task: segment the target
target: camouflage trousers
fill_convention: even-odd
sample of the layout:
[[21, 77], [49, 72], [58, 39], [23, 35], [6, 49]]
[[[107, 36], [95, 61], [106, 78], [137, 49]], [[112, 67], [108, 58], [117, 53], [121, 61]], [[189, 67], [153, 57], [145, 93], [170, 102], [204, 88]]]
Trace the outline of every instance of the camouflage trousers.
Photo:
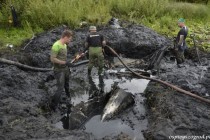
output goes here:
[[57, 89], [55, 94], [53, 95], [51, 103], [51, 107], [56, 108], [60, 101], [60, 98], [64, 88], [65, 90], [65, 92], [68, 97], [71, 98], [70, 96], [69, 81], [70, 71], [68, 67], [66, 67], [58, 70], [54, 70], [54, 75], [57, 83], [56, 86], [57, 84]]
[[89, 59], [88, 70], [88, 74], [90, 74], [93, 67], [93, 66], [98, 67], [98, 72], [99, 76], [103, 71], [104, 63], [104, 56], [102, 51], [102, 47], [89, 47]]

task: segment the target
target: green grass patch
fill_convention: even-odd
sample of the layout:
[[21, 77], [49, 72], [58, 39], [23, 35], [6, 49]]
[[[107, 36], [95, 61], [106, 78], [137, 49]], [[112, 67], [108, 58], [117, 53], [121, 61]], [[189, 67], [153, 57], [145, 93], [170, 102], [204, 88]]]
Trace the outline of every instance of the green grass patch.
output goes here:
[[30, 38], [32, 37], [34, 33], [38, 33], [43, 31], [42, 29], [38, 28], [35, 30], [34, 31], [30, 28], [15, 28], [11, 27], [11, 28], [4, 29], [0, 29], [0, 49], [2, 49], [6, 48], [7, 44], [11, 44], [15, 46], [15, 47], [19, 47], [25, 40]]
[[37, 25], [45, 29], [47, 29], [58, 26], [62, 24], [65, 24], [73, 28], [74, 28], [78, 27], [80, 22], [83, 20], [90, 22], [95, 24], [104, 23], [111, 17], [109, 13], [110, 9], [106, 1], [97, 1], [99, 2], [92, 0], [61, 0], [63, 1], [57, 0], [53, 0], [55, 1], [49, 0], [37, 0], [35, 1], [30, 1], [29, 4], [26, 9], [26, 12], [23, 13], [23, 17], [22, 21], [23, 23], [28, 22], [33, 26], [37, 26]]
[[[208, 42], [209, 36], [210, 8], [210, 4], [206, 5], [202, 4], [196, 4], [181, 2], [176, 2], [169, 0], [61, 0], [35, 0], [31, 1], [25, 0], [11, 0], [13, 5], [16, 9], [20, 23], [21, 27], [16, 29], [12, 28], [6, 29], [10, 26], [7, 20], [11, 17], [10, 6], [9, 0], [2, 4], [3, 5], [0, 12], [0, 26], [4, 28], [0, 30], [0, 47], [4, 47], [8, 43], [14, 44], [15, 46], [19, 46], [25, 38], [26, 39], [31, 38], [32, 35], [41, 31], [56, 27], [64, 24], [68, 26], [72, 29], [74, 29], [80, 26], [80, 22], [87, 21], [89, 24], [100, 25], [106, 24], [112, 16], [116, 17], [120, 19], [134, 22], [145, 25], [153, 29], [159, 33], [167, 36], [171, 37], [176, 35], [179, 29], [177, 25], [177, 20], [181, 17], [186, 18], [186, 24], [189, 28], [191, 33], [195, 33], [197, 38], [195, 38], [200, 40], [199, 44], [207, 50], [208, 50], [209, 46]], [[192, 45], [192, 42], [188, 37], [188, 42]]]
[[178, 17], [182, 16], [184, 18], [192, 19], [197, 20], [208, 21], [210, 17], [209, 12], [210, 12], [209, 8], [205, 5], [201, 4], [183, 3], [184, 2], [177, 3], [171, 2], [173, 3], [169, 3], [165, 8], [165, 13], [166, 13], [171, 16], [174, 17]]

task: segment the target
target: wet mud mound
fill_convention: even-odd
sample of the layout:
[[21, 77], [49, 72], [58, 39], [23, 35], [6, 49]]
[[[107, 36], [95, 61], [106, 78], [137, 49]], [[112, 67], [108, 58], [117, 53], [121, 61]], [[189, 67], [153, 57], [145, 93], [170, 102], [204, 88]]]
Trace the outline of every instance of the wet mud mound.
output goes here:
[[[147, 88], [145, 93], [147, 98], [149, 127], [146, 136], [149, 139], [155, 139], [159, 140], [172, 139], [176, 136], [188, 137], [199, 136], [206, 136], [205, 137], [210, 135], [210, 113], [209, 109], [210, 105], [199, 100], [188, 96], [170, 89], [169, 88], [154, 82], [150, 82], [149, 86]], [[196, 62], [187, 59], [182, 68], [178, 68], [176, 64], [168, 59], [163, 59], [160, 68], [160, 78], [164, 80], [174, 84], [186, 90], [208, 99], [209, 99], [209, 72], [209, 53], [202, 60], [203, 65], [202, 66]], [[208, 61], [203, 61], [207, 59]]]
[[[54, 93], [56, 89], [56, 82], [52, 72], [35, 72], [29, 71], [13, 66], [4, 64], [0, 64], [0, 119], [0, 139], [5, 140], [32, 140], [37, 139], [41, 140], [72, 139], [76, 140], [109, 139], [116, 139], [123, 140], [132, 138], [124, 132], [117, 135], [108, 135], [98, 138], [91, 133], [81, 129], [67, 130], [57, 128], [53, 122], [60, 119], [63, 112], [50, 112], [48, 106], [48, 102], [50, 98]], [[126, 124], [129, 128], [130, 134], [134, 133], [133, 138], [140, 139], [144, 139], [141, 132], [145, 132], [145, 139], [167, 139], [169, 135], [178, 134], [182, 135], [201, 134], [208, 134], [210, 129], [208, 105], [189, 97], [176, 92], [156, 83], [151, 82], [148, 87], [146, 94], [148, 109], [146, 112], [144, 107], [145, 103], [144, 93], [138, 91], [133, 93], [135, 97], [135, 105], [118, 116], [117, 124]], [[109, 45], [125, 57], [139, 59], [149, 55], [158, 49], [164, 46], [172, 46], [172, 41], [143, 26], [131, 24], [123, 28], [114, 29], [107, 26], [98, 28], [100, 33], [104, 35]], [[208, 56], [202, 66], [196, 66], [192, 60], [186, 61], [185, 67], [177, 69], [175, 62], [172, 62], [168, 59], [161, 61], [160, 74], [160, 78], [177, 85], [185, 89], [196, 93], [201, 96], [208, 98], [209, 92], [209, 58]], [[0, 57], [5, 58], [36, 67], [51, 68], [52, 66], [49, 59], [51, 46], [59, 38], [61, 33], [66, 27], [62, 26], [52, 30], [39, 34], [25, 47], [28, 42], [24, 43], [21, 49], [11, 53], [0, 52]], [[90, 85], [87, 78], [87, 64], [71, 69], [70, 86], [75, 99], [73, 104], [76, 106], [89, 99], [89, 95]], [[68, 45], [69, 52], [68, 59], [72, 59], [77, 52], [83, 51], [85, 39], [88, 32], [88, 28], [74, 30], [74, 37], [72, 43]], [[131, 85], [130, 89], [140, 88], [144, 89], [138, 85], [133, 87], [135, 80], [132, 76], [129, 80], [119, 76], [118, 82], [122, 87], [127, 88], [124, 84], [126, 80]], [[114, 83], [118, 74], [113, 77], [105, 78], [105, 83]], [[108, 56], [112, 56], [110, 52], [106, 52]], [[95, 76], [97, 72], [93, 72], [93, 76]], [[134, 63], [133, 68], [138, 66]], [[147, 116], [149, 121], [147, 124]], [[148, 127], [147, 131], [144, 130]], [[138, 138], [135, 137], [137, 134]]]
[[[80, 139], [89, 140], [96, 139], [93, 135], [82, 130], [61, 130], [52, 125], [52, 122], [60, 117], [60, 112], [56, 113], [49, 112], [48, 103], [50, 98], [54, 93], [56, 89], [56, 82], [53, 76], [53, 72], [34, 72], [22, 69], [12, 65], [0, 64], [0, 110], [0, 140], [15, 140], [22, 139], [26, 140], [33, 139], [76, 139], [74, 140]], [[133, 25], [132, 24], [127, 27], [119, 29], [112, 29], [109, 27], [99, 27], [99, 32], [105, 36], [109, 45], [126, 56], [134, 57], [138, 58], [143, 57], [160, 47], [166, 45], [170, 45], [170, 40], [143, 26]], [[64, 26], [36, 35], [32, 41], [28, 44], [25, 42], [21, 48], [12, 52], [8, 50], [0, 53], [0, 57], [19, 62], [34, 67], [51, 68], [52, 66], [49, 59], [51, 46], [58, 39], [59, 39], [62, 32], [67, 27]], [[87, 79], [83, 78], [87, 76], [87, 66], [86, 65], [76, 68], [72, 68], [70, 85], [72, 90], [72, 94], [78, 95], [82, 95], [88, 87]], [[72, 43], [68, 47], [69, 50], [68, 59], [72, 59], [77, 52], [84, 50], [84, 44], [88, 29], [84, 28], [85, 29], [79, 29], [74, 31], [74, 37]], [[134, 122], [138, 123], [138, 113], [142, 113], [137, 111], [133, 113]], [[114, 136], [109, 139], [114, 139], [118, 136]], [[127, 117], [123, 120], [129, 120]], [[141, 54], [137, 53], [141, 51]], [[123, 137], [120, 134], [119, 137]], [[135, 126], [134, 124], [130, 126]]]
[[[102, 27], [98, 27], [98, 33], [103, 34], [107, 42], [107, 44], [117, 51], [117, 52], [122, 54], [127, 57], [134, 58], [140, 58], [144, 57], [158, 49], [164, 46], [172, 46], [172, 41], [169, 39], [158, 34], [152, 30], [144, 26], [137, 25], [133, 24], [129, 24], [124, 28], [114, 29], [108, 26]], [[49, 59], [50, 51], [52, 44], [58, 39], [59, 39], [61, 34], [63, 30], [67, 29], [67, 26], [62, 26], [55, 29], [51, 30], [47, 32], [36, 35], [34, 39], [25, 47], [28, 42], [23, 45], [22, 49], [15, 58], [22, 63], [27, 64], [31, 66], [44, 67], [50, 67], [52, 66]], [[82, 29], [78, 29], [74, 31], [74, 36], [72, 42], [68, 46], [68, 58], [71, 59], [77, 53], [84, 50], [85, 39], [88, 34], [88, 28], [84, 28]], [[113, 54], [106, 48], [106, 54], [111, 56]]]

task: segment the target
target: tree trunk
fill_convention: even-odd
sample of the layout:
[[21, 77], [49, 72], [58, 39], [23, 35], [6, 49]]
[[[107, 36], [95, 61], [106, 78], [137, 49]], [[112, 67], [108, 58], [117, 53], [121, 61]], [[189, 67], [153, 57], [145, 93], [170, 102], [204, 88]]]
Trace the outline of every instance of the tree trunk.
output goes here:
[[[2, 58], [0, 58], [0, 63], [9, 64], [10, 65], [14, 65], [21, 68], [28, 70], [42, 72], [46, 72], [51, 71], [54, 69], [52, 68], [39, 68], [26, 65], [22, 64], [18, 62], [13, 61]], [[89, 62], [89, 60], [85, 60], [75, 63], [74, 64], [72, 67], [77, 67], [77, 66], [85, 64]]]

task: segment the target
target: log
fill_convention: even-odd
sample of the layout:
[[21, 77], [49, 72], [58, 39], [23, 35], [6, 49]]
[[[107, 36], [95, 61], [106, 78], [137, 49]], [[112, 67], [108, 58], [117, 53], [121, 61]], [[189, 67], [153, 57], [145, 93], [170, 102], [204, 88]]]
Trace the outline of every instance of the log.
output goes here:
[[18, 62], [13, 61], [2, 58], [0, 58], [0, 63], [9, 64], [10, 65], [14, 65], [18, 67], [33, 71], [46, 72], [51, 71], [54, 69], [52, 68], [39, 68], [26, 65], [22, 64]]
[[[0, 58], [0, 63], [9, 64], [10, 65], [14, 65], [18, 67], [33, 71], [42, 72], [46, 72], [51, 71], [54, 69], [52, 68], [42, 68], [34, 67], [22, 64], [18, 62], [13, 61], [2, 58]], [[74, 67], [85, 64], [89, 62], [89, 60], [85, 60], [81, 61], [73, 64], [75, 65], [72, 67]]]
[[190, 92], [180, 88], [174, 85], [167, 82], [161, 80], [148, 77], [141, 75], [140, 74], [135, 72], [126, 65], [124, 63], [117, 53], [109, 46], [106, 45], [107, 48], [115, 55], [116, 55], [123, 65], [130, 71], [137, 76], [141, 78], [157, 82], [167, 86], [179, 92], [187, 95], [200, 100], [202, 101], [210, 104], [210, 100], [204, 98]]

